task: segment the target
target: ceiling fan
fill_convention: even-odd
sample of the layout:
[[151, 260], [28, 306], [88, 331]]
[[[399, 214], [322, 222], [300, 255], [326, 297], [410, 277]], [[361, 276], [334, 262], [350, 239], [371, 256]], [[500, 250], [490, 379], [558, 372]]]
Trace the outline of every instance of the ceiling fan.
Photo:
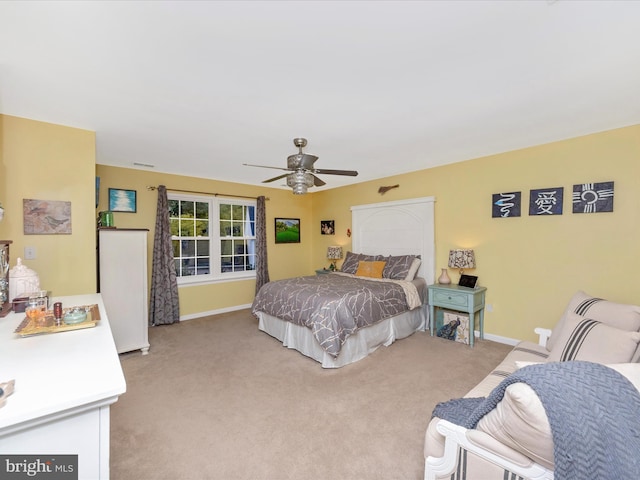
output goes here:
[[266, 180], [261, 183], [268, 183], [287, 177], [287, 186], [292, 187], [294, 194], [305, 194], [308, 188], [314, 186], [321, 186], [327, 183], [313, 174], [323, 174], [353, 176], [357, 176], [359, 172], [351, 170], [318, 169], [313, 166], [318, 157], [307, 153], [303, 153], [302, 148], [308, 144], [306, 138], [295, 138], [293, 141], [294, 145], [299, 148], [299, 153], [291, 155], [287, 158], [287, 168], [258, 165], [242, 164], [246, 166], [277, 169], [292, 172], [280, 175]]

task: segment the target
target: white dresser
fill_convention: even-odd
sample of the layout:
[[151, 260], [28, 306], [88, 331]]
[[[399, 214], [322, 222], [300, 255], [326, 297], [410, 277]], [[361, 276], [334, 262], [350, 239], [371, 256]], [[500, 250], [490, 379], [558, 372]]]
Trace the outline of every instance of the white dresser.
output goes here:
[[15, 390], [0, 410], [0, 453], [4, 455], [52, 455], [69, 454], [78, 455], [78, 479], [109, 479], [110, 421], [110, 407], [126, 389], [125, 379], [110, 330], [109, 321], [99, 294], [52, 298], [54, 302], [61, 301], [64, 307], [98, 304], [101, 319], [95, 327], [78, 330], [22, 338], [14, 332], [25, 317], [24, 313], [11, 313], [0, 321], [0, 383], [15, 379]]
[[100, 229], [98, 242], [99, 256], [99, 291], [102, 296], [109, 318], [118, 354], [140, 349], [143, 355], [148, 353], [149, 348], [148, 335], [147, 247], [148, 229]]

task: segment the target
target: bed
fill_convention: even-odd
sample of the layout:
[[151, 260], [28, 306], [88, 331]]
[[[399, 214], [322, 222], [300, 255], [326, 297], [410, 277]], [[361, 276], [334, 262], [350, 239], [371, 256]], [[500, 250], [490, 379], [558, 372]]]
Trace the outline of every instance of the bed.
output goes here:
[[[258, 321], [259, 329], [281, 341], [284, 346], [291, 348], [321, 363], [324, 368], [337, 368], [363, 359], [382, 345], [387, 346], [420, 330], [424, 330], [428, 323], [428, 315], [426, 286], [434, 281], [434, 197], [412, 199], [356, 206], [352, 207], [352, 246], [341, 267], [351, 273], [336, 272], [324, 275], [298, 277], [270, 282], [262, 287], [253, 303], [252, 310]], [[393, 273], [382, 278], [364, 277], [347, 268], [354, 258], [363, 260], [362, 266], [384, 261], [387, 269], [395, 262], [408, 262], [407, 258], [419, 258], [419, 262], [412, 262], [412, 268], [418, 268], [413, 279], [401, 278]]]

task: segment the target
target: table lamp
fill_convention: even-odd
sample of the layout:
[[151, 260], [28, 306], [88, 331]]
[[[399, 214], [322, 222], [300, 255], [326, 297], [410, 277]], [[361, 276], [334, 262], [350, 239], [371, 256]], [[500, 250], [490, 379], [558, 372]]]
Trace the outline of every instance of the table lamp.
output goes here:
[[460, 275], [462, 275], [464, 269], [472, 269], [476, 267], [475, 262], [475, 257], [473, 249], [454, 249], [449, 251], [449, 261], [448, 266], [451, 268], [460, 268]]
[[343, 255], [342, 248], [341, 246], [329, 246], [327, 252], [327, 257], [331, 262], [330, 266], [330, 270], [333, 271], [337, 270], [336, 264], [336, 260], [341, 259]]

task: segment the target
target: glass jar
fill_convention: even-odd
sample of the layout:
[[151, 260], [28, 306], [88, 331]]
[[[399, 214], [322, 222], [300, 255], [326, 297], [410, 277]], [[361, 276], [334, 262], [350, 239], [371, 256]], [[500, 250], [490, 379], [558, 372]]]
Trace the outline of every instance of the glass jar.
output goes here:
[[38, 321], [45, 318], [46, 313], [46, 302], [43, 302], [41, 297], [30, 297], [25, 310], [27, 317], [33, 320]]

